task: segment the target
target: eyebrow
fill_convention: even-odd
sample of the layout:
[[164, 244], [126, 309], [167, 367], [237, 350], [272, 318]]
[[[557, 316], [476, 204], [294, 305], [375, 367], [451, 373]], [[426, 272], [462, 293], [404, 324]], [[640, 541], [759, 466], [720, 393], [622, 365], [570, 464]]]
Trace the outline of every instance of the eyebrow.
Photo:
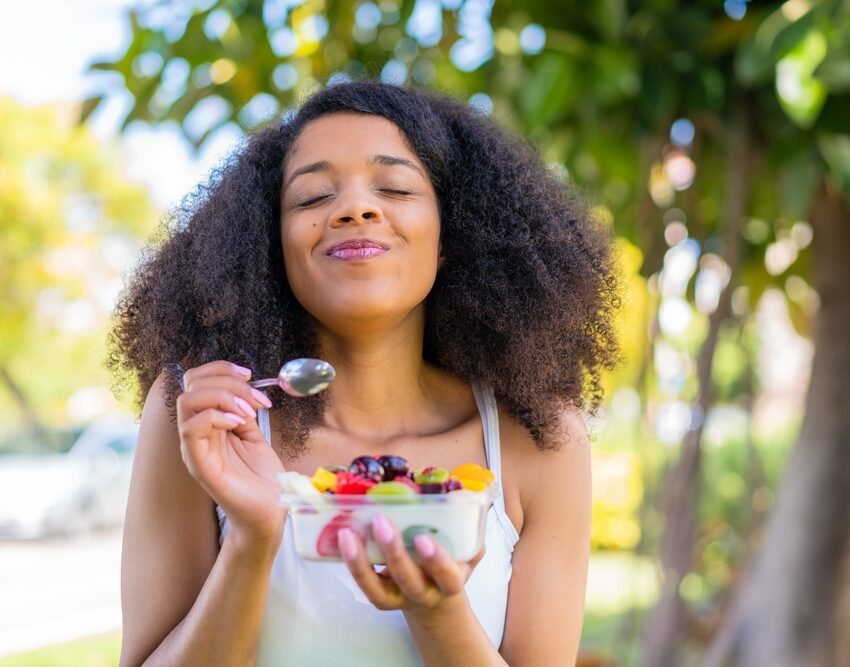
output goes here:
[[[427, 175], [415, 163], [405, 158], [401, 157], [382, 154], [377, 154], [370, 158], [369, 163], [386, 166], [405, 166], [415, 171], [427, 179]], [[285, 191], [298, 176], [311, 173], [318, 173], [326, 171], [331, 168], [330, 162], [323, 160], [296, 169], [287, 180], [282, 191]]]

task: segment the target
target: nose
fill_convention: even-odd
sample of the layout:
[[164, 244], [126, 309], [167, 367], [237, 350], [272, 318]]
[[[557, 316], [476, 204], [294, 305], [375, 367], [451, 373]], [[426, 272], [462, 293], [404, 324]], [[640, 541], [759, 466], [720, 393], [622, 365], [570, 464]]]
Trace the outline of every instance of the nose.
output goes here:
[[337, 206], [332, 213], [331, 222], [331, 227], [339, 227], [345, 225], [381, 222], [384, 218], [379, 204], [371, 194], [358, 188], [352, 190], [347, 194], [342, 194], [337, 200]]

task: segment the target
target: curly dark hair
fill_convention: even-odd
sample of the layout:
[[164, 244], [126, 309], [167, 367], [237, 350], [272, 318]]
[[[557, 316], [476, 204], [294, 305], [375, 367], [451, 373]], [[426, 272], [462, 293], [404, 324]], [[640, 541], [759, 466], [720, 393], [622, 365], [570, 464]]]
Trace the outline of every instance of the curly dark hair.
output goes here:
[[[328, 113], [351, 112], [383, 116], [395, 124], [428, 171], [437, 195], [444, 261], [425, 303], [424, 359], [467, 383], [489, 383], [503, 406], [528, 429], [540, 448], [556, 446], [558, 426], [565, 404], [594, 411], [602, 398], [600, 372], [617, 364], [619, 352], [611, 317], [620, 304], [609, 231], [560, 175], [548, 168], [534, 148], [473, 108], [443, 94], [365, 81], [334, 84], [318, 91], [284, 119], [257, 131], [171, 214], [145, 251], [118, 303], [108, 341], [107, 367], [120, 378], [136, 376], [139, 406], [166, 365], [177, 361], [187, 368], [223, 358], [252, 368], [255, 377], [274, 377], [284, 359], [321, 355], [308, 315], [292, 293], [285, 276], [280, 231], [282, 173], [289, 150], [307, 123]], [[274, 388], [270, 396], [283, 413], [281, 435], [291, 457], [301, 453], [310, 430], [321, 422], [326, 405], [324, 394], [297, 400]], [[166, 403], [173, 417], [178, 386], [173, 377], [166, 385]]]

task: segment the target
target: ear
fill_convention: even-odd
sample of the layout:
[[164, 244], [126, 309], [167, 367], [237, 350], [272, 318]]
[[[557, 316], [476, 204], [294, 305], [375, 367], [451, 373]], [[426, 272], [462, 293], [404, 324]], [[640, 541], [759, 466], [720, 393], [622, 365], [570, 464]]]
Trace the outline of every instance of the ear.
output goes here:
[[440, 243], [438, 251], [438, 270], [443, 267], [444, 263], [445, 265], [446, 258], [443, 252], [442, 245], [442, 243]]

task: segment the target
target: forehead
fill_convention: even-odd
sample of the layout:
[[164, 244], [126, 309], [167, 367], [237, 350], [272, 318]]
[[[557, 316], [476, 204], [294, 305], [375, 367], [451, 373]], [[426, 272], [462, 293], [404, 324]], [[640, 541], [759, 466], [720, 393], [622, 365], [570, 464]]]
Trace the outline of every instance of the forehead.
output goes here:
[[354, 113], [335, 113], [321, 117], [306, 124], [297, 137], [286, 161], [288, 167], [314, 159], [321, 159], [333, 162], [335, 157], [339, 159], [350, 158], [355, 155], [383, 153], [402, 155], [418, 162], [418, 158], [408, 146], [400, 129], [393, 123], [382, 116]]

